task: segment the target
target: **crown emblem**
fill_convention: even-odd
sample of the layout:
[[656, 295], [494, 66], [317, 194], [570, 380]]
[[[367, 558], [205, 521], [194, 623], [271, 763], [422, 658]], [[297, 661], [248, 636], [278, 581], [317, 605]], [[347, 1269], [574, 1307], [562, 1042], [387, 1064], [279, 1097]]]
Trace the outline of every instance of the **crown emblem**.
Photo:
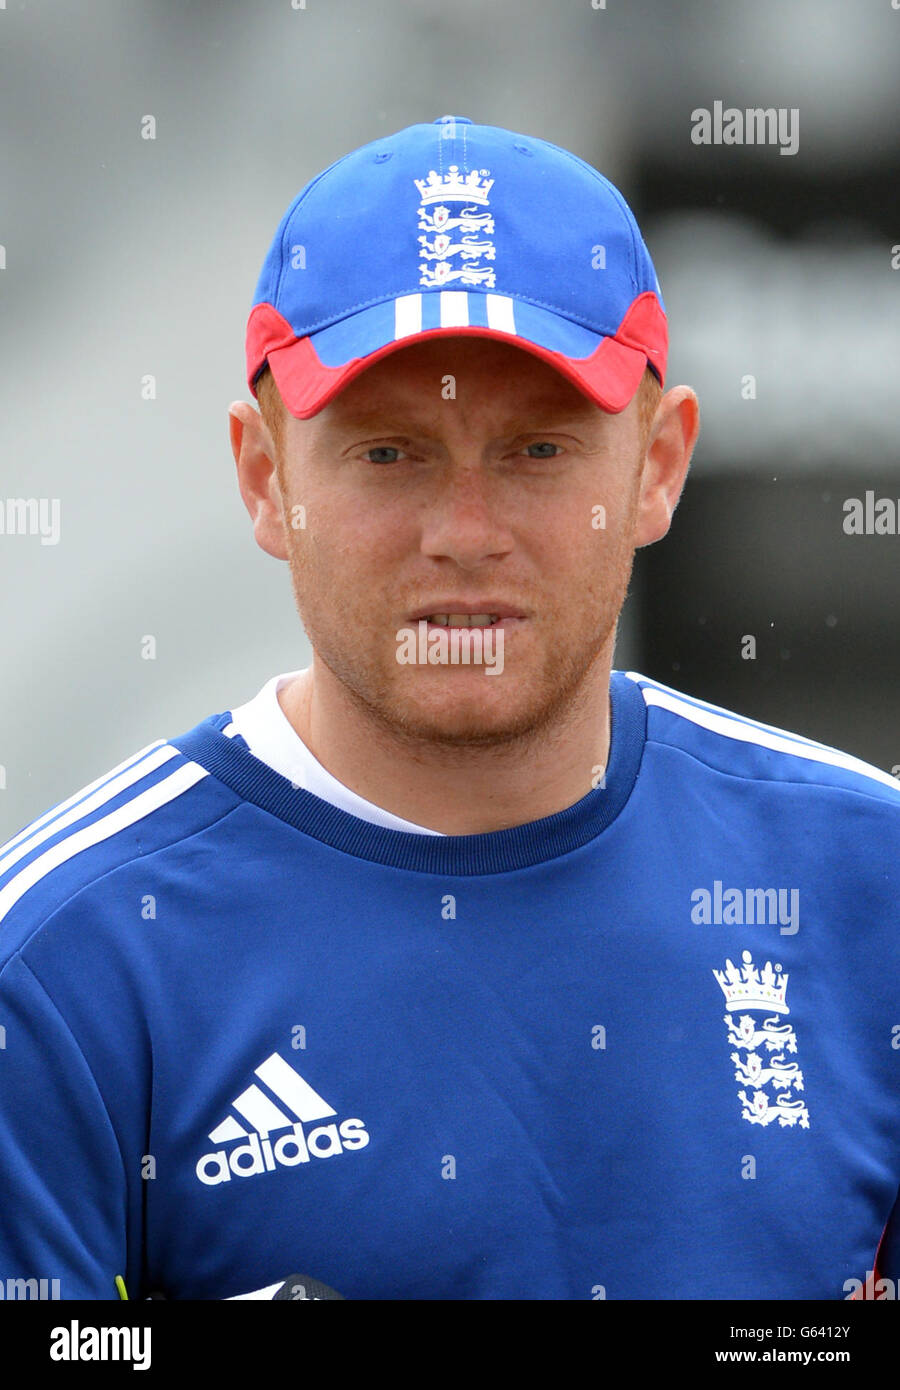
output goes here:
[[760, 971], [753, 965], [751, 953], [745, 949], [742, 954], [742, 968], [737, 967], [727, 958], [724, 971], [713, 970], [714, 974], [724, 993], [728, 1010], [743, 1009], [757, 1009], [785, 1015], [790, 1012], [785, 1002], [788, 977], [788, 973], [781, 973], [781, 966], [767, 961]]
[[462, 176], [457, 165], [450, 165], [447, 172], [441, 176], [434, 170], [430, 170], [425, 180], [415, 180], [423, 206], [444, 200], [459, 201], [484, 205], [488, 205], [488, 196], [493, 185], [493, 178], [488, 177], [489, 171], [484, 169], [480, 171], [474, 170]]

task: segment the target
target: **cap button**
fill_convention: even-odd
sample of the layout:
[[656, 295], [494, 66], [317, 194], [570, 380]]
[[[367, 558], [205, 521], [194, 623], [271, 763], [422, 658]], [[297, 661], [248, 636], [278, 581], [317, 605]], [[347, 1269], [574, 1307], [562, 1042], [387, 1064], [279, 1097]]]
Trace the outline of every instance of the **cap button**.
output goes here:
[[435, 124], [449, 124], [453, 123], [464, 124], [472, 124], [472, 119], [463, 116], [445, 115], [432, 122]]

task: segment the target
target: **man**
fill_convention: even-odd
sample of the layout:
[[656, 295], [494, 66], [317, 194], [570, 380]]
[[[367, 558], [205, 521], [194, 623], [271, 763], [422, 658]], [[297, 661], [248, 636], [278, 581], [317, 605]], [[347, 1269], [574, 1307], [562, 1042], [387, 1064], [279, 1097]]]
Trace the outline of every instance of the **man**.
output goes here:
[[[666, 534], [698, 433], [697, 399], [684, 385], [665, 392], [666, 322], [657, 276], [622, 195], [581, 160], [547, 143], [455, 116], [410, 128], [354, 151], [307, 185], [285, 214], [263, 268], [247, 332], [248, 380], [264, 411], [236, 402], [229, 415], [240, 489], [261, 548], [288, 562], [313, 664], [269, 679], [256, 698], [145, 749], [23, 831], [0, 852], [0, 1012], [6, 1031], [0, 1111], [4, 1198], [0, 1275], [59, 1278], [63, 1298], [147, 1297], [222, 1299], [266, 1288], [302, 1268], [351, 1299], [846, 1298], [871, 1269], [900, 1184], [898, 938], [900, 795], [888, 774], [800, 736], [781, 732], [612, 667], [615, 632], [635, 550]], [[900, 1243], [890, 1230], [881, 1246], [880, 1275], [900, 1275]]]

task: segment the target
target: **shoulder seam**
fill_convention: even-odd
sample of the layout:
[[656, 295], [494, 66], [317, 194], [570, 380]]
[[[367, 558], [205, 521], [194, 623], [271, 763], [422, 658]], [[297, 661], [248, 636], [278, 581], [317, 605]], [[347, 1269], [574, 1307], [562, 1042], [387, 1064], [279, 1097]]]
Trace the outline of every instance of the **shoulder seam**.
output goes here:
[[[700, 756], [694, 751], [676, 743], [648, 735], [646, 742], [673, 751], [690, 759], [716, 774], [745, 782], [764, 783], [774, 786], [788, 786], [824, 790], [840, 795], [858, 795], [883, 807], [891, 807], [894, 803], [888, 798], [878, 796], [864, 786], [854, 787], [826, 781], [798, 780], [789, 776], [777, 777], [769, 777], [758, 773], [719, 767]], [[894, 808], [900, 811], [900, 802]]]
[[[43, 814], [30, 821], [10, 838], [0, 843], [0, 865], [9, 853], [21, 847], [25, 842], [89, 801], [93, 797], [110, 788], [115, 780], [135, 771], [143, 762], [152, 763], [151, 755], [168, 745], [168, 740], [161, 739], [155, 741], [76, 791], [62, 801], [52, 806]], [[163, 758], [146, 769], [150, 771], [162, 764]]]
[[[779, 757], [800, 759], [807, 764], [816, 764], [823, 768], [830, 767], [854, 777], [865, 779], [888, 789], [896, 795], [900, 794], [900, 786], [890, 774], [849, 753], [828, 745], [799, 740], [788, 731], [772, 726], [749, 723], [726, 710], [713, 706], [702, 708], [691, 704], [680, 696], [663, 688], [641, 687], [647, 706], [655, 706], [716, 737], [767, 749]], [[716, 728], [709, 720], [716, 720], [732, 728]], [[666, 740], [653, 739], [660, 744]], [[673, 703], [682, 707], [673, 709]], [[824, 779], [821, 785], [830, 785]], [[691, 717], [694, 710], [697, 717]]]
[[685, 693], [636, 672], [629, 671], [624, 674], [639, 687], [646, 703], [646, 691], [658, 691], [692, 708], [721, 716], [741, 726], [756, 729], [763, 733], [773, 733], [800, 745], [832, 751], [829, 745], [792, 731], [780, 728], [727, 708]]
[[157, 854], [163, 853], [177, 845], [188, 842], [195, 836], [204, 833], [238, 810], [242, 802], [232, 806], [209, 822], [158, 847], [145, 855], [134, 855], [117, 864], [108, 867], [77, 887], [61, 902], [57, 902], [31, 929], [26, 939], [0, 965], [0, 977], [10, 962], [19, 957], [26, 963], [23, 953], [36, 938], [38, 934], [52, 923], [57, 914], [71, 904], [83, 893], [96, 886], [106, 878], [140, 859], [149, 861]]

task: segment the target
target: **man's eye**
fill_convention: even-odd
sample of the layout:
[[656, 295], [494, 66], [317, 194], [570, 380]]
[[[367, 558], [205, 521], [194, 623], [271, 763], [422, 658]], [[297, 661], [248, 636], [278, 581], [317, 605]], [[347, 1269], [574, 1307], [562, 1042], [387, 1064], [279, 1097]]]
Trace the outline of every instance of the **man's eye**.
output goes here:
[[557, 451], [561, 448], [556, 444], [549, 441], [541, 441], [526, 446], [527, 450], [536, 450], [541, 452], [531, 453], [530, 456], [537, 459], [552, 458], [557, 456], [549, 450]]
[[[399, 448], [392, 446], [374, 446], [366, 451], [366, 458], [374, 464], [389, 464], [397, 461], [402, 452]], [[369, 457], [373, 455], [377, 457]]]

